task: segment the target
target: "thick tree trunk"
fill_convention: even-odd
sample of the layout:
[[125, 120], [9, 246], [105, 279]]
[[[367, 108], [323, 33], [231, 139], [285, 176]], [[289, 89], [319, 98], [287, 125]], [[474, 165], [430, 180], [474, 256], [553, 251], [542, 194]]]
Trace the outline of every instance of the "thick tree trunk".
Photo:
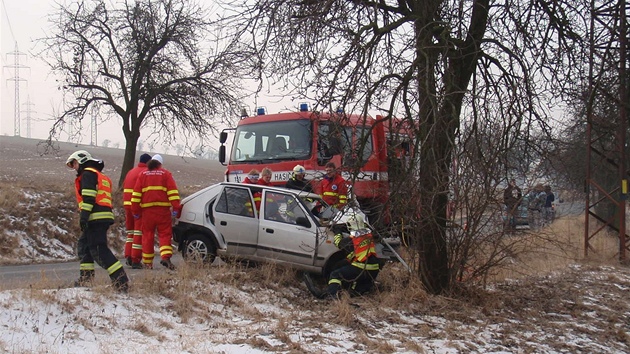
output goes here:
[[[418, 89], [420, 97], [419, 116], [419, 124], [416, 137], [421, 142], [420, 153], [420, 171], [421, 207], [419, 224], [417, 250], [419, 255], [418, 266], [419, 275], [428, 292], [439, 295], [450, 290], [450, 270], [448, 264], [446, 217], [452, 156], [463, 98], [481, 53], [480, 44], [486, 28], [488, 12], [488, 0], [477, 0], [474, 4], [468, 35], [461, 46], [445, 42], [435, 47], [435, 31], [440, 29], [435, 22], [440, 1], [424, 1], [415, 8], [419, 16], [415, 24], [418, 82]], [[435, 66], [444, 57], [448, 58], [442, 82], [444, 87], [443, 96], [437, 98]]]

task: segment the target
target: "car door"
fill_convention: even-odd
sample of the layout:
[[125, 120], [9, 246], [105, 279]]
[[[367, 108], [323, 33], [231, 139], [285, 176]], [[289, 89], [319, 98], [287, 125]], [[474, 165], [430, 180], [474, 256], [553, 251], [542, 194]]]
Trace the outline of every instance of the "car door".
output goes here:
[[223, 236], [227, 244], [227, 253], [231, 255], [239, 255], [241, 256], [254, 255], [256, 251], [258, 235], [258, 220], [255, 215], [253, 198], [249, 188], [238, 187], [234, 186], [224, 186], [214, 206], [214, 222], [217, 229]]
[[[287, 194], [280, 192], [265, 190], [261, 207], [260, 220], [258, 234], [258, 256], [270, 259], [297, 264], [313, 265], [316, 248], [316, 236], [317, 226], [307, 215], [298, 199], [292, 194]], [[298, 217], [308, 221], [309, 226], [297, 225]]]

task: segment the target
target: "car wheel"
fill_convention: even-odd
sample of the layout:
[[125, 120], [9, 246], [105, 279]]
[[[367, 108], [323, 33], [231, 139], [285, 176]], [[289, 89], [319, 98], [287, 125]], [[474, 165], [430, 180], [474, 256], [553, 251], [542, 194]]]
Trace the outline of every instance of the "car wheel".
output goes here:
[[186, 246], [183, 253], [184, 258], [188, 261], [201, 262], [209, 264], [213, 263], [216, 257], [216, 248], [214, 244], [208, 236], [200, 234], [194, 234], [188, 238], [186, 242]]

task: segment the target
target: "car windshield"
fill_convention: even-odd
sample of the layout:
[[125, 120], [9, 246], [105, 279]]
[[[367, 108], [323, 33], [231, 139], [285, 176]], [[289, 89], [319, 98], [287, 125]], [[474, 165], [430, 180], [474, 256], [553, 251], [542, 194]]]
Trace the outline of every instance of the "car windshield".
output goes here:
[[232, 149], [231, 162], [247, 163], [248, 162], [257, 163], [267, 160], [305, 160], [311, 155], [312, 127], [310, 120], [302, 119], [300, 120], [267, 122], [243, 125], [237, 128], [234, 145]]

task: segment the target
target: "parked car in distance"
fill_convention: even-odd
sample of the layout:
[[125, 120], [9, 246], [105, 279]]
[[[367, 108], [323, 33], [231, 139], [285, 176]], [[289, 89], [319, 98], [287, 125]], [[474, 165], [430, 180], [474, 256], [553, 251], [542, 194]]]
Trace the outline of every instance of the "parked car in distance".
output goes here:
[[[529, 228], [530, 219], [528, 206], [529, 204], [529, 195], [525, 194], [522, 198], [520, 203], [517, 208], [514, 214], [515, 222], [515, 226], [518, 228], [519, 227]], [[554, 220], [556, 216], [557, 205], [562, 202], [562, 200], [557, 192], [554, 192], [554, 200], [551, 211], [550, 220]], [[507, 221], [508, 215], [507, 207], [503, 204], [503, 219], [504, 223]]]
[[[173, 238], [186, 260], [197, 260], [212, 264], [217, 256], [223, 259], [233, 258], [257, 262], [271, 262], [289, 265], [298, 269], [327, 276], [333, 264], [346, 257], [333, 243], [334, 236], [329, 226], [332, 221], [340, 218], [340, 212], [326, 204], [319, 195], [285, 188], [237, 183], [222, 182], [205, 188], [183, 199], [180, 217], [175, 221]], [[384, 261], [395, 260], [394, 254], [380, 242], [376, 244], [378, 256]], [[256, 208], [255, 198], [260, 201], [260, 211]]]

